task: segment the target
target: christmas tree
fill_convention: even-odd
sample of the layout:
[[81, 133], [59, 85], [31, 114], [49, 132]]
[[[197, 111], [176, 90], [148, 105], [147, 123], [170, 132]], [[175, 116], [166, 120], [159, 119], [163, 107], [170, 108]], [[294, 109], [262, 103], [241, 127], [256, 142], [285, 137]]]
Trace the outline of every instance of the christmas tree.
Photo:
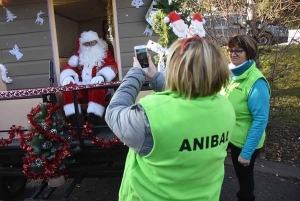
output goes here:
[[64, 118], [59, 109], [59, 105], [48, 103], [43, 103], [34, 108], [31, 110], [30, 114], [27, 115], [29, 122], [32, 126], [30, 136], [27, 145], [23, 144], [23, 148], [28, 152], [24, 159], [23, 171], [25, 175], [29, 178], [36, 179], [49, 179], [57, 177], [62, 175], [67, 177], [67, 171], [66, 169], [68, 164], [73, 161], [68, 158], [81, 150], [77, 147], [71, 149], [68, 144], [69, 135], [63, 131], [63, 128], [65, 123]]

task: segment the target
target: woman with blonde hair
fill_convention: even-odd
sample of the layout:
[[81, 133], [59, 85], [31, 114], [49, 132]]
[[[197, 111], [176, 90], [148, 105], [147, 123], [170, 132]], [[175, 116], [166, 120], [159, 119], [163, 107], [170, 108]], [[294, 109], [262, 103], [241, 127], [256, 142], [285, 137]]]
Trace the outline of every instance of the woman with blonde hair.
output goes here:
[[[168, 200], [173, 201], [179, 200], [194, 201], [215, 201], [219, 200], [224, 174], [224, 160], [226, 156], [226, 149], [235, 124], [235, 117], [234, 110], [230, 102], [218, 93], [228, 80], [230, 71], [227, 66], [227, 62], [222, 53], [216, 46], [200, 37], [178, 40], [170, 46], [166, 66], [166, 80], [156, 69], [149, 55], [148, 58], [150, 66], [147, 72], [140, 68], [138, 61], [134, 57], [134, 64], [115, 93], [107, 109], [105, 119], [112, 130], [129, 148], [119, 196], [119, 201], [151, 200], [164, 201]], [[150, 84], [156, 92], [141, 99], [135, 104], [136, 97], [140, 91], [146, 76], [150, 78]]]

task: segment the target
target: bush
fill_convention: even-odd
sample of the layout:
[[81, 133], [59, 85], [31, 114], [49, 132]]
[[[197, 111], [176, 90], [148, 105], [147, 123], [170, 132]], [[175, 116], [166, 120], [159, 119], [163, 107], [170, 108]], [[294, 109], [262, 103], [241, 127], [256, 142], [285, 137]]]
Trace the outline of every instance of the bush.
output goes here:
[[267, 127], [267, 137], [264, 149], [261, 155], [261, 158], [269, 160], [287, 163], [300, 166], [300, 141], [299, 139], [300, 127], [300, 59], [299, 55], [300, 49], [300, 45], [279, 45], [281, 46], [260, 47], [260, 57], [261, 69], [269, 82], [271, 89], [271, 106], [269, 123]]

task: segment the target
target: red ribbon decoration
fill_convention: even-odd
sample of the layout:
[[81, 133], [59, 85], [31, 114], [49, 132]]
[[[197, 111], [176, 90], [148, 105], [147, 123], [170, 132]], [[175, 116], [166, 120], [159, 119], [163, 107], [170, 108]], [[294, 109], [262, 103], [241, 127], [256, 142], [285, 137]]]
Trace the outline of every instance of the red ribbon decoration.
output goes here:
[[[86, 124], [82, 126], [84, 127], [84, 128], [81, 134], [82, 137], [87, 137], [89, 141], [90, 141], [94, 144], [102, 148], [111, 148], [116, 145], [119, 145], [124, 144], [118, 139], [120, 138], [114, 137], [108, 141], [103, 140], [105, 139], [101, 139], [98, 137], [93, 135], [93, 126], [90, 124]], [[69, 134], [73, 137], [74, 140], [78, 140], [79, 136], [78, 138], [77, 130], [70, 129], [69, 131], [68, 129]], [[71, 124], [68, 124], [69, 127], [71, 127]]]
[[6, 146], [12, 143], [12, 141], [16, 136], [20, 136], [22, 133], [21, 129], [23, 128], [21, 126], [17, 126], [13, 125], [10, 129], [10, 131], [8, 133], [9, 136], [8, 139], [0, 139], [0, 146]]
[[[12, 141], [17, 135], [19, 138], [20, 146], [22, 150], [23, 150], [29, 154], [23, 158], [23, 172], [28, 178], [36, 180], [39, 179], [47, 179], [54, 178], [60, 176], [68, 177], [68, 173], [67, 170], [58, 170], [58, 168], [61, 164], [63, 159], [70, 156], [69, 147], [67, 140], [56, 133], [54, 133], [43, 128], [36, 122], [34, 118], [42, 109], [41, 105], [39, 105], [34, 108], [33, 107], [27, 117], [32, 127], [32, 130], [25, 134], [22, 130], [21, 132], [22, 127], [13, 125], [8, 133], [10, 138], [0, 140], [0, 146], [6, 146], [12, 143]], [[33, 148], [26, 142], [30, 142], [35, 134], [44, 135], [47, 139], [55, 141], [61, 144], [61, 149], [57, 150], [56, 151], [54, 158], [50, 160], [45, 157], [41, 155], [33, 155]], [[93, 126], [89, 124], [85, 124], [82, 132], [82, 136], [87, 138], [94, 144], [103, 148], [110, 148], [118, 144], [122, 144], [122, 142], [116, 137], [108, 141], [105, 140], [93, 135]], [[47, 103], [47, 115], [45, 120], [47, 128], [50, 128], [52, 124], [52, 117], [54, 113], [58, 111], [61, 107], [57, 104]], [[41, 160], [41, 165], [43, 166], [43, 170], [40, 172], [34, 172], [31, 170], [32, 164], [36, 162], [37, 158]], [[78, 139], [77, 130], [69, 130], [69, 134], [75, 139]]]
[[[23, 172], [27, 177], [35, 180], [42, 179], [46, 179], [58, 177], [63, 175], [63, 176], [67, 177], [68, 175], [67, 171], [65, 170], [58, 171], [54, 169], [50, 166], [53, 165], [53, 164], [50, 165], [49, 160], [42, 156], [34, 155], [28, 155], [23, 158]], [[42, 164], [44, 167], [44, 171], [36, 173], [30, 170], [32, 162], [34, 164], [37, 159], [41, 159], [43, 161]], [[57, 166], [57, 164], [54, 165]]]

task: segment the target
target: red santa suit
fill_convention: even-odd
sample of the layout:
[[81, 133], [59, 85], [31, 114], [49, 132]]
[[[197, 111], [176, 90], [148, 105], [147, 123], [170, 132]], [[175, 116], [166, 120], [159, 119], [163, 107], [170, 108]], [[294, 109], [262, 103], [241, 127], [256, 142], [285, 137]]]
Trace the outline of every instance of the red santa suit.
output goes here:
[[[103, 40], [99, 38], [97, 33], [93, 31], [88, 31], [81, 34], [76, 46], [76, 50], [75, 54], [69, 59], [68, 64], [65, 68], [60, 75], [60, 83], [62, 86], [69, 85], [82, 85], [99, 83], [104, 82], [109, 82], [113, 80], [116, 76], [117, 72], [117, 65], [112, 54], [108, 49], [107, 43]], [[88, 103], [87, 113], [92, 113], [100, 117], [102, 117], [105, 110], [105, 98], [107, 93], [107, 89], [95, 89], [93, 90], [86, 90], [78, 91], [77, 95], [78, 97], [78, 101], [80, 104], [84, 104]], [[62, 94], [65, 114], [67, 117], [75, 113], [73, 94], [72, 92], [63, 92]], [[96, 40], [97, 44], [90, 46], [86, 46], [83, 44]], [[78, 107], [80, 114], [81, 112], [81, 107]]]

